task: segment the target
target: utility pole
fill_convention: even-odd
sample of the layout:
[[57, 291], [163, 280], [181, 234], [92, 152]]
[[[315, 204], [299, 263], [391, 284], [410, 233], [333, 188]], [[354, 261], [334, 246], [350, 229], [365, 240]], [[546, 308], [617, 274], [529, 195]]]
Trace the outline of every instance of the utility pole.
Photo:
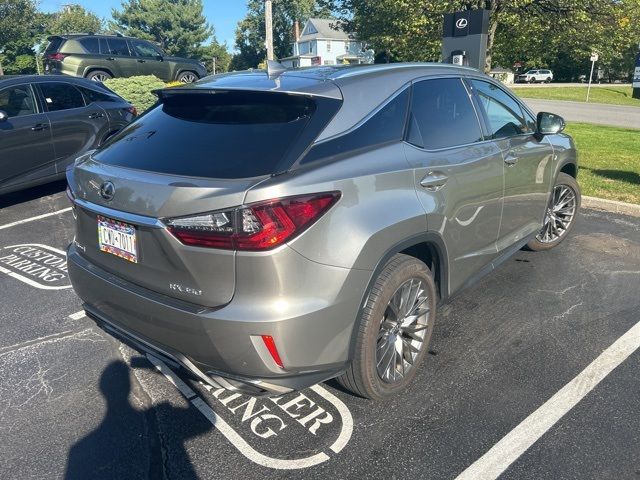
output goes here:
[[212, 57], [213, 61], [213, 73], [215, 76], [216, 72], [216, 57], [214, 56]]
[[272, 11], [272, 0], [265, 0], [265, 43], [267, 51], [267, 60], [274, 60], [273, 41]]

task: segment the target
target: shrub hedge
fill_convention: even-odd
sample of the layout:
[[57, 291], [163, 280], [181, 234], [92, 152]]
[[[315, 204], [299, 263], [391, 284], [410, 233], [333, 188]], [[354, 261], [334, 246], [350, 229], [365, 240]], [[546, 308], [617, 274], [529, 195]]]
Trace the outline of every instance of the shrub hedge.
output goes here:
[[147, 76], [137, 76], [126, 78], [115, 78], [104, 81], [105, 85], [130, 103], [135, 106], [139, 114], [141, 114], [155, 103], [157, 98], [152, 92], [152, 90], [163, 88], [166, 86], [164, 82], [153, 75]]

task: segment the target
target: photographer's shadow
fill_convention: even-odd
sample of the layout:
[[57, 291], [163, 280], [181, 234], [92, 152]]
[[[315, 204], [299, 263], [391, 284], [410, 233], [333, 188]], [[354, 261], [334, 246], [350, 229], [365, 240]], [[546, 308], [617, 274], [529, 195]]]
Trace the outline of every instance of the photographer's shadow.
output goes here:
[[[105, 368], [100, 379], [100, 388], [107, 405], [107, 410], [104, 418], [98, 427], [74, 444], [69, 451], [65, 479], [74, 479], [171, 478], [194, 479], [198, 477], [185, 448], [185, 441], [202, 434], [211, 429], [211, 424], [203, 419], [191, 404], [185, 408], [177, 407], [166, 401], [147, 409], [134, 409], [129, 402], [131, 388], [130, 369], [123, 361], [114, 361]], [[165, 453], [161, 450], [159, 433], [156, 423], [156, 417], [171, 419], [171, 425], [179, 426], [170, 438], [162, 438], [169, 445], [163, 445]], [[134, 367], [152, 368], [141, 357]], [[170, 455], [171, 459], [170, 465], [164, 457]]]

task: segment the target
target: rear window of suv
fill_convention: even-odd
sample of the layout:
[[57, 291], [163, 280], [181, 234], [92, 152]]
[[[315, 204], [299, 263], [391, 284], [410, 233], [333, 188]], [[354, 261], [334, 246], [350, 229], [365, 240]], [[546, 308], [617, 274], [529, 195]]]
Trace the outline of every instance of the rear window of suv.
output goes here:
[[58, 52], [60, 48], [64, 41], [64, 39], [60, 37], [51, 37], [49, 43], [46, 48], [44, 54], [45, 52], [45, 54]]
[[198, 93], [192, 92], [169, 93], [162, 103], [142, 116], [109, 141], [93, 157], [100, 162], [136, 169], [175, 175], [215, 178], [244, 178], [272, 174], [279, 163], [285, 158], [291, 145], [295, 143], [316, 111], [316, 102], [310, 97], [277, 93], [219, 91]]

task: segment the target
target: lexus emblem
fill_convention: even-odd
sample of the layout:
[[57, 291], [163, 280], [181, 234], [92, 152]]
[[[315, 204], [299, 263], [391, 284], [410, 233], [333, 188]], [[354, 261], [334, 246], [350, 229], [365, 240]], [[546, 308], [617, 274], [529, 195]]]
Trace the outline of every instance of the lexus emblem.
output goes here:
[[114, 197], [115, 193], [115, 187], [113, 183], [109, 181], [103, 183], [100, 187], [100, 194], [103, 199], [107, 201], [111, 201]]
[[468, 20], [465, 18], [461, 18], [457, 20], [455, 24], [457, 29], [462, 29], [468, 26]]

